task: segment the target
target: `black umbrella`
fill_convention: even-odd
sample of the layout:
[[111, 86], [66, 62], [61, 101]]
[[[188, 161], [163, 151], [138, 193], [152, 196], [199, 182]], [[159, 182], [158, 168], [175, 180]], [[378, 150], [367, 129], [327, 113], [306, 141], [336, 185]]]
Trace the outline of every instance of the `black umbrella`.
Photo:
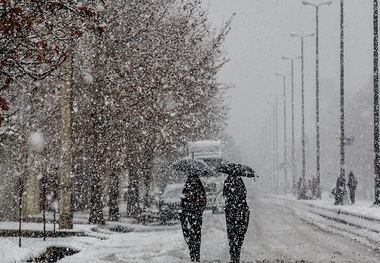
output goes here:
[[199, 159], [193, 159], [189, 157], [188, 158], [184, 158], [179, 160], [175, 162], [170, 166], [172, 170], [180, 171], [184, 172], [189, 175], [196, 175], [208, 177], [217, 176], [217, 174], [214, 170], [213, 168], [212, 168], [203, 161]]
[[242, 176], [250, 178], [254, 177], [252, 178], [258, 177], [252, 168], [246, 165], [235, 163], [221, 163], [216, 169], [217, 172], [224, 173], [229, 175], [238, 176]]

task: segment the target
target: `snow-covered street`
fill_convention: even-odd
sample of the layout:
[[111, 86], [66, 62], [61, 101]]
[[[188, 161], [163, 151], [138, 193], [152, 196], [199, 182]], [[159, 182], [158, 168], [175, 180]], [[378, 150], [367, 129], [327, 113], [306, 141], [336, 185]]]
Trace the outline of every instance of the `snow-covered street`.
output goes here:
[[[258, 260], [284, 260], [284, 262], [295, 262], [303, 260], [310, 262], [378, 262], [380, 258], [380, 254], [362, 243], [358, 242], [359, 236], [353, 236], [344, 221], [338, 222], [316, 214], [319, 209], [310, 207], [302, 202], [284, 200], [269, 198], [251, 199], [252, 216], [248, 235], [244, 247], [243, 258], [248, 260], [252, 258]], [[324, 212], [328, 211], [320, 208]], [[368, 235], [372, 234], [369, 230]]]
[[[241, 262], [364, 262], [380, 262], [380, 253], [378, 247], [380, 240], [378, 236], [380, 229], [380, 208], [371, 206], [369, 202], [358, 200], [358, 204], [354, 206], [333, 206], [333, 200], [325, 196], [322, 200], [304, 201], [297, 200], [293, 197], [278, 197], [253, 194], [252, 189], [248, 189], [251, 194], [249, 201], [251, 215], [249, 227], [242, 250]], [[63, 258], [59, 262], [71, 263], [84, 262], [92, 262], [165, 263], [180, 263], [190, 262], [188, 249], [184, 241], [179, 223], [169, 226], [151, 225], [145, 226], [134, 224], [124, 219], [119, 224], [134, 228], [133, 232], [123, 233], [112, 232], [105, 228], [97, 228], [88, 233], [89, 225], [78, 226], [90, 235], [85, 237], [49, 238], [45, 242], [40, 238], [22, 238], [23, 246], [18, 248], [18, 238], [0, 238], [2, 262], [25, 262], [28, 258], [36, 257], [43, 252], [46, 247], [67, 247], [81, 251], [74, 255]], [[224, 214], [213, 214], [208, 210], [204, 213], [202, 233], [201, 262], [229, 262], [228, 245]]]

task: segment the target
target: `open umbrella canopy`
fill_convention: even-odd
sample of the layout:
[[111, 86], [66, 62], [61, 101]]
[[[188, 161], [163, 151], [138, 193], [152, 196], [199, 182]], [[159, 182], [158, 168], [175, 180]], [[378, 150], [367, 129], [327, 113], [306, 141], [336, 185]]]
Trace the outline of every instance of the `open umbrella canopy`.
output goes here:
[[237, 176], [242, 176], [250, 178], [258, 177], [252, 168], [246, 165], [235, 163], [221, 163], [216, 169], [217, 172], [225, 173], [225, 174]]
[[212, 168], [203, 161], [199, 159], [193, 159], [189, 157], [186, 157], [175, 162], [170, 166], [172, 170], [181, 171], [187, 174], [188, 175], [196, 175], [208, 177], [217, 176], [217, 174], [214, 170], [213, 168]]

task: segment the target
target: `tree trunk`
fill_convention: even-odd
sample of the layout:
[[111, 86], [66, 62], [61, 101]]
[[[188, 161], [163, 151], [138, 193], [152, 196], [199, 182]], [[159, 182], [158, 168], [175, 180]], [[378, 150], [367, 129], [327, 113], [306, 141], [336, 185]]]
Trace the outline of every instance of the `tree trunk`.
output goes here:
[[100, 225], [104, 225], [105, 223], [103, 215], [103, 204], [101, 198], [102, 189], [100, 172], [95, 170], [94, 168], [93, 174], [93, 178], [91, 187], [90, 208], [90, 212], [89, 223], [92, 224]]
[[112, 221], [119, 221], [120, 217], [119, 206], [119, 176], [118, 169], [112, 169], [112, 171], [110, 175], [109, 196], [109, 220]]
[[129, 181], [128, 188], [127, 209], [127, 215], [131, 217], [138, 217], [141, 211], [140, 207], [139, 198], [139, 174], [138, 170], [135, 166], [131, 166], [129, 169]]
[[102, 82], [101, 84], [102, 69], [105, 65], [102, 64], [100, 58], [100, 50], [102, 43], [102, 35], [100, 30], [96, 35], [97, 39], [97, 43], [95, 59], [95, 64], [94, 73], [96, 77], [94, 83], [94, 95], [92, 119], [93, 121], [93, 137], [94, 155], [93, 160], [92, 179], [90, 203], [90, 214], [89, 223], [92, 224], [104, 225], [105, 223], [103, 215], [102, 190], [102, 175], [104, 159], [103, 151], [102, 147], [104, 130], [105, 128], [105, 119], [102, 113], [102, 108], [104, 105], [104, 100], [102, 92]]
[[73, 186], [72, 167], [72, 149], [71, 126], [72, 118], [71, 120], [72, 100], [72, 57], [68, 56], [63, 66], [63, 82], [61, 90], [61, 117], [62, 121], [61, 134], [61, 150], [62, 158], [61, 156], [62, 167], [60, 177], [60, 196], [59, 219], [59, 229], [73, 229]]
[[28, 198], [24, 198], [23, 205], [24, 206], [23, 213], [23, 217], [26, 218], [39, 213], [40, 211], [40, 207], [41, 207], [39, 202], [41, 201], [40, 196], [41, 192], [40, 191], [39, 185], [39, 181], [33, 169], [28, 173], [26, 173], [27, 175], [25, 179], [25, 183], [24, 187], [25, 195]]
[[144, 170], [144, 180], [143, 184], [144, 190], [144, 200], [143, 198], [144, 207], [150, 207], [150, 194], [151, 178], [151, 171], [150, 169], [148, 170]]
[[152, 175], [153, 157], [151, 153], [147, 152], [146, 152], [145, 156], [146, 156], [143, 173], [143, 187], [144, 192], [143, 201], [144, 207], [150, 207], [151, 203], [150, 200], [151, 200], [150, 196], [150, 192], [152, 183]]
[[92, 174], [90, 204], [90, 212], [89, 223], [92, 224], [104, 225], [105, 223], [103, 215], [102, 190], [102, 173], [103, 169], [102, 162], [102, 156], [100, 144], [101, 140], [101, 133], [102, 119], [100, 115], [96, 112], [92, 115], [94, 123], [93, 130], [94, 136], [93, 134], [94, 142], [93, 140], [94, 150], [92, 169]]

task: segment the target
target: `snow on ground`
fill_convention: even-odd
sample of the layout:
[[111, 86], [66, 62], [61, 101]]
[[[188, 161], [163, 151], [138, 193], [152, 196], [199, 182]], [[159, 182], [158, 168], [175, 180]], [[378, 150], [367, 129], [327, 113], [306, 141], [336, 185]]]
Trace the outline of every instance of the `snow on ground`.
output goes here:
[[[106, 228], [100, 228], [85, 224], [74, 224], [74, 231], [83, 232], [91, 236], [77, 237], [54, 238], [48, 237], [44, 242], [42, 238], [21, 238], [22, 248], [18, 246], [19, 239], [15, 237], [0, 237], [0, 262], [8, 263], [15, 262], [25, 262], [30, 259], [35, 258], [44, 253], [47, 247], [66, 247], [81, 251], [74, 255], [63, 258], [59, 262], [69, 263], [84, 262], [98, 262], [159, 263], [176, 263], [189, 262], [188, 250], [183, 238], [179, 223], [171, 226], [161, 226], [153, 225], [145, 226], [133, 223], [129, 218], [113, 224], [135, 229], [131, 232], [121, 233], [110, 231], [110, 225]], [[207, 210], [204, 215], [202, 235], [201, 257], [207, 259], [207, 262], [229, 262], [229, 257], [224, 214], [216, 215]], [[296, 201], [293, 196], [286, 196], [276, 197], [279, 201], [286, 200], [329, 209], [375, 218], [380, 220], [380, 207], [372, 207], [372, 201], [358, 200], [355, 205], [334, 206], [333, 201], [327, 194], [320, 200]], [[0, 229], [17, 229], [19, 224], [12, 222], [0, 222]], [[23, 229], [42, 230], [42, 224], [23, 223]], [[47, 229], [52, 230], [53, 224], [47, 224]]]
[[[321, 200], [317, 199], [318, 200], [296, 200], [300, 202], [307, 204], [313, 204], [313, 205], [329, 209], [338, 210], [352, 214], [355, 214], [363, 216], [367, 216], [373, 218], [380, 219], [380, 206], [373, 206], [374, 199], [373, 201], [365, 200], [356, 200], [355, 205], [348, 205], [338, 206], [334, 205], [334, 201], [330, 193], [324, 193]], [[280, 198], [294, 200], [294, 198], [291, 194], [286, 196], [280, 196]]]
[[[297, 200], [300, 202], [311, 204], [322, 207], [332, 209], [337, 209], [354, 214], [371, 217], [371, 218], [375, 218], [380, 220], [380, 207], [378, 206], [373, 206], [374, 200], [371, 201], [367, 200], [356, 200], [356, 201], [355, 205], [350, 205], [336, 206], [334, 205], [334, 201], [332, 198], [330, 193], [324, 193], [321, 200]], [[281, 198], [287, 198], [293, 200], [294, 198], [293, 196], [289, 195]]]
[[[42, 238], [28, 238], [24, 237], [21, 239], [22, 247], [18, 248], [19, 241], [18, 237], [7, 238], [1, 237], [0, 244], [1, 262], [25, 262], [30, 259], [35, 258], [44, 253], [47, 247], [66, 247], [80, 251], [80, 253], [65, 257], [58, 262], [74, 262], [126, 262], [135, 263], [146, 262], [167, 263], [172, 262], [174, 263], [189, 262], [188, 250], [183, 238], [180, 226], [178, 222], [172, 226], [144, 226], [133, 223], [128, 220], [123, 220], [122, 222], [109, 224], [107, 228], [100, 228], [95, 226], [84, 224], [74, 224], [74, 231], [83, 232], [90, 236], [80, 237], [51, 238], [47, 237], [45, 242]], [[224, 220], [224, 215], [212, 215], [210, 211], [206, 211], [204, 216], [211, 218], [202, 230], [203, 241], [201, 253], [205, 255], [209, 258], [219, 259], [222, 254], [227, 257], [229, 252], [223, 253], [227, 245], [224, 223], [219, 222]], [[131, 232], [125, 233], [119, 233], [108, 230], [113, 224], [135, 229]], [[42, 230], [42, 224], [32, 223], [22, 223], [22, 230]], [[18, 223], [16, 222], [0, 222], [0, 229], [18, 229]], [[47, 224], [47, 230], [53, 230], [53, 224]], [[219, 221], [216, 224], [212, 223], [213, 220]]]

